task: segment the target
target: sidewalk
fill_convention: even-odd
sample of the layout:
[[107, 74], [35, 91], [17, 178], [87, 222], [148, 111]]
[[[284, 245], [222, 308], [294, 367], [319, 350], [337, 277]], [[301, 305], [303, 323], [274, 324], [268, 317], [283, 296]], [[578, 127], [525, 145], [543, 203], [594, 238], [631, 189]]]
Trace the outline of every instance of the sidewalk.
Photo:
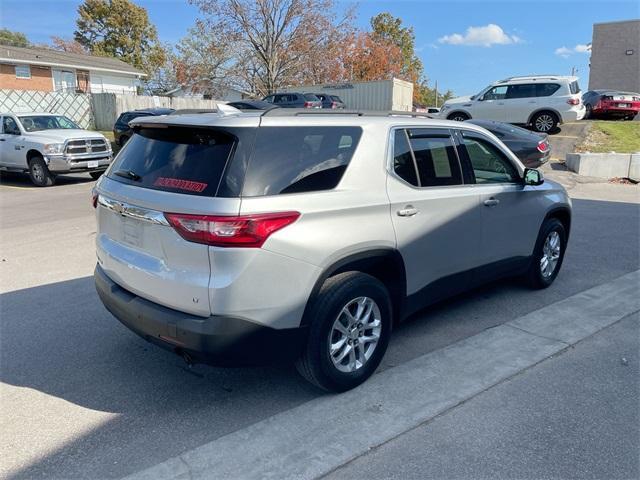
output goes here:
[[560, 478], [628, 479], [640, 477], [640, 440], [639, 385], [640, 315], [635, 313], [579, 343], [575, 347], [555, 356], [457, 407], [369, 452], [328, 475], [328, 479], [415, 479], [466, 478], [519, 479]]

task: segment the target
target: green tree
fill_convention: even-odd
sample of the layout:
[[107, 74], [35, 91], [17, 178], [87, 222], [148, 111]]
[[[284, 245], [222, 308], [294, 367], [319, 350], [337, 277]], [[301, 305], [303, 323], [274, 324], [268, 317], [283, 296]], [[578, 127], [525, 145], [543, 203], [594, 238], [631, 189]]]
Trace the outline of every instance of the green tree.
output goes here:
[[158, 40], [156, 28], [150, 21], [146, 9], [136, 5], [128, 0], [86, 0], [78, 8], [77, 29], [74, 33], [74, 39], [91, 53], [96, 55], [116, 57], [142, 70], [150, 76], [154, 74], [165, 62], [167, 54]]
[[29, 47], [30, 43], [24, 33], [10, 30], [3, 27], [0, 31], [0, 44], [3, 45], [13, 46], [20, 47]]
[[415, 83], [421, 80], [423, 73], [423, 66], [422, 62], [415, 53], [415, 35], [412, 27], [404, 27], [401, 19], [385, 12], [377, 15], [371, 18], [372, 34], [374, 41], [378, 39], [382, 41], [396, 46], [400, 50], [402, 58], [401, 75], [406, 79]]

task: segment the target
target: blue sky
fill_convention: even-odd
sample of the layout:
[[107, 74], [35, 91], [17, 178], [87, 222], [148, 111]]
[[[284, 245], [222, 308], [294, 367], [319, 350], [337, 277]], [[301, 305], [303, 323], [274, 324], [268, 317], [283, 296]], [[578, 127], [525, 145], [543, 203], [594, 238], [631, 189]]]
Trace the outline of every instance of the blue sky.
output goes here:
[[[358, 25], [366, 27], [371, 16], [386, 11], [402, 18], [405, 24], [414, 27], [417, 51], [424, 63], [425, 71], [432, 83], [438, 79], [439, 89], [450, 89], [459, 95], [475, 93], [492, 81], [514, 75], [537, 73], [568, 74], [574, 66], [582, 80], [583, 87], [587, 85], [589, 56], [583, 47], [591, 41], [592, 24], [598, 22], [640, 18], [640, 2], [636, 0], [505, 0], [491, 1], [469, 0], [397, 0], [393, 1], [365, 0], [357, 3]], [[80, 0], [0, 0], [0, 26], [24, 32], [34, 42], [48, 42], [51, 35], [71, 37], [75, 26], [76, 10]], [[161, 41], [173, 43], [180, 39], [198, 16], [198, 10], [185, 0], [136, 0], [138, 4], [147, 8], [151, 19], [157, 26]], [[345, 9], [354, 2], [338, 1], [338, 9]]]

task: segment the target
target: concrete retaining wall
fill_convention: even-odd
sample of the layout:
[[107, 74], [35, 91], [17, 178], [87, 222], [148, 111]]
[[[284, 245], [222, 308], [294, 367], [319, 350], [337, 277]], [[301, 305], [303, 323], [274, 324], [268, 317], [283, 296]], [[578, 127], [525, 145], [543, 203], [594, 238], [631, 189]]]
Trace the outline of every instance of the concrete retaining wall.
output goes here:
[[612, 178], [616, 177], [625, 178], [629, 178], [636, 181], [640, 181], [640, 153], [634, 154], [602, 153], [569, 153], [566, 157], [566, 164], [569, 170], [584, 176], [607, 178]]

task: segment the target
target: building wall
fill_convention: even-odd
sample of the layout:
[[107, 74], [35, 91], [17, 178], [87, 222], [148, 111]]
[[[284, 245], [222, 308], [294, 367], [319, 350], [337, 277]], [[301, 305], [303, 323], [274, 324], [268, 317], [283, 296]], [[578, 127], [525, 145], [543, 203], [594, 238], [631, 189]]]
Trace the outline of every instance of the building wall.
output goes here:
[[90, 71], [90, 89], [92, 93], [109, 93], [132, 94], [136, 94], [136, 77], [113, 74], [109, 74], [95, 71]]
[[[634, 92], [640, 92], [640, 20], [633, 20], [629, 21], [593, 24], [593, 32], [589, 84], [589, 89], [611, 89]], [[629, 56], [626, 51], [634, 51]]]
[[51, 69], [46, 67], [31, 66], [31, 79], [16, 78], [14, 65], [4, 64], [0, 64], [0, 89], [27, 90], [48, 92], [53, 90], [53, 83]]

